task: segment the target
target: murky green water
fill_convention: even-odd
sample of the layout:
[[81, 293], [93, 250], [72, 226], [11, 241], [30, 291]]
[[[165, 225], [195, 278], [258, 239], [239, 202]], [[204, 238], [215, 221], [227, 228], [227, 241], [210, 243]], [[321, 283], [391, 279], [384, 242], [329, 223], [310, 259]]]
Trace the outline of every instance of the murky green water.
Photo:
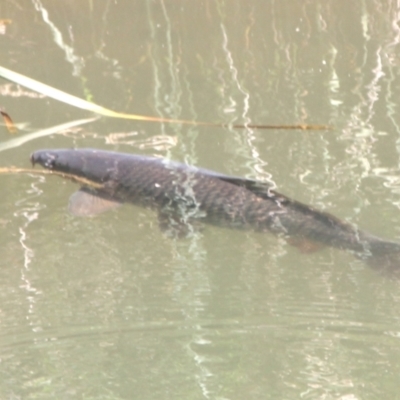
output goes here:
[[[345, 252], [329, 249], [305, 255], [273, 236], [206, 227], [191, 238], [173, 240], [160, 233], [155, 213], [128, 205], [91, 219], [74, 218], [66, 212], [67, 200], [77, 186], [57, 178], [32, 175], [0, 175], [2, 194], [0, 204], [0, 398], [13, 399], [399, 399], [400, 353], [400, 282], [371, 269]], [[242, 130], [103, 118], [81, 128], [41, 138], [5, 149], [4, 143], [13, 138], [0, 126], [1, 166], [29, 167], [29, 153], [40, 148], [90, 147], [167, 157], [226, 173], [272, 181], [282, 193], [332, 213], [382, 237], [400, 241], [399, 190], [400, 7], [395, 1], [185, 1], [73, 1], [67, 2], [11, 0], [0, 4], [0, 19], [11, 19], [0, 35], [0, 65], [117, 111], [175, 119], [245, 124], [330, 124], [330, 131]], [[89, 116], [87, 112], [41, 97], [26, 89], [0, 79], [1, 105], [17, 123], [29, 123], [28, 129], [34, 131]]]

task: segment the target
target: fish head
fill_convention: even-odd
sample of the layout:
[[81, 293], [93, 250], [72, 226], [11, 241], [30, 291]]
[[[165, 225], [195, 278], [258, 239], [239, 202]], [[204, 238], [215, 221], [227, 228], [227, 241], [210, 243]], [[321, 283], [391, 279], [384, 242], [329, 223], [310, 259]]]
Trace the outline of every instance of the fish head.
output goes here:
[[91, 149], [49, 149], [47, 150], [39, 150], [32, 153], [30, 158], [32, 165], [38, 164], [46, 169], [80, 177], [96, 182], [103, 183], [112, 180], [118, 165], [118, 160], [108, 152]]

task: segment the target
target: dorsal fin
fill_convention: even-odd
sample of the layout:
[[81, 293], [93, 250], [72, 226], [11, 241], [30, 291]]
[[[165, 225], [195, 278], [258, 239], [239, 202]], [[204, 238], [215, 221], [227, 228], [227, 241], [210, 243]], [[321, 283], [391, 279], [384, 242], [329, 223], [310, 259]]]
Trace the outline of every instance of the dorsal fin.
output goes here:
[[234, 177], [222, 175], [216, 175], [217, 178], [221, 180], [232, 184], [238, 186], [243, 187], [260, 197], [266, 199], [270, 199], [276, 196], [278, 194], [272, 190], [272, 184], [268, 183], [245, 178]]
[[316, 210], [312, 207], [290, 198], [273, 190], [271, 185], [267, 183], [249, 179], [243, 179], [235, 177], [231, 177], [222, 175], [217, 175], [218, 178], [229, 183], [246, 188], [260, 198], [271, 201], [284, 207], [290, 207], [300, 212], [304, 215], [311, 215], [315, 218], [330, 224], [339, 228], [350, 232], [354, 232], [354, 227], [331, 214], [330, 213]]

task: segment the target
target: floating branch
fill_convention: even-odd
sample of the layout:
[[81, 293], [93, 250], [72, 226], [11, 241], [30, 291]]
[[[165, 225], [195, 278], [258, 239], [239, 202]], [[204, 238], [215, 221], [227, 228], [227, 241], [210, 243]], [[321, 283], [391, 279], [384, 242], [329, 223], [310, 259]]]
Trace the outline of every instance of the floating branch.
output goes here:
[[91, 102], [82, 99], [20, 74], [0, 66], [0, 76], [4, 78], [47, 96], [70, 105], [107, 117], [127, 119], [146, 121], [171, 123], [202, 126], [242, 128], [261, 129], [290, 129], [313, 130], [326, 130], [331, 128], [324, 125], [309, 125], [305, 124], [289, 125], [271, 125], [249, 124], [227, 124], [175, 119], [147, 116], [132, 114], [116, 112]]
[[48, 136], [52, 134], [79, 126], [84, 124], [89, 123], [98, 119], [98, 117], [92, 117], [92, 118], [76, 120], [66, 123], [34, 132], [4, 142], [0, 142], [0, 152], [12, 148], [17, 147], [27, 142], [35, 139], [41, 137]]

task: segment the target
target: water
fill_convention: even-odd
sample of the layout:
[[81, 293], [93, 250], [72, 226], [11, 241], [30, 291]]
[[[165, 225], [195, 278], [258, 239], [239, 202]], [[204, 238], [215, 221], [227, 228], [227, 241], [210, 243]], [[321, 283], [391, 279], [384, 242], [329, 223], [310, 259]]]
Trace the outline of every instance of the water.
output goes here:
[[[329, 249], [303, 255], [283, 241], [268, 235], [206, 227], [189, 238], [174, 241], [160, 233], [155, 213], [128, 205], [88, 220], [71, 217], [66, 211], [68, 198], [77, 186], [57, 178], [26, 175], [0, 175], [3, 196], [0, 202], [0, 327], [0, 392], [3, 399], [366, 399], [399, 398], [400, 282], [370, 269], [347, 253]], [[0, 5], [0, 17], [13, 20], [0, 37], [2, 66], [117, 111], [168, 118], [227, 123], [290, 124], [328, 124], [333, 129], [325, 131], [255, 130], [102, 119], [75, 130], [34, 140], [1, 152], [1, 166], [29, 167], [30, 152], [46, 147], [90, 147], [167, 157], [226, 173], [270, 181], [284, 194], [332, 213], [379, 236], [400, 241], [399, 192], [399, 75], [400, 5], [394, 1], [238, 1], [169, 1], [65, 2], [13, 0]], [[91, 116], [84, 112], [0, 80], [1, 105], [17, 123], [27, 122], [32, 131]], [[5, 129], [1, 130], [2, 143], [12, 139]]]

